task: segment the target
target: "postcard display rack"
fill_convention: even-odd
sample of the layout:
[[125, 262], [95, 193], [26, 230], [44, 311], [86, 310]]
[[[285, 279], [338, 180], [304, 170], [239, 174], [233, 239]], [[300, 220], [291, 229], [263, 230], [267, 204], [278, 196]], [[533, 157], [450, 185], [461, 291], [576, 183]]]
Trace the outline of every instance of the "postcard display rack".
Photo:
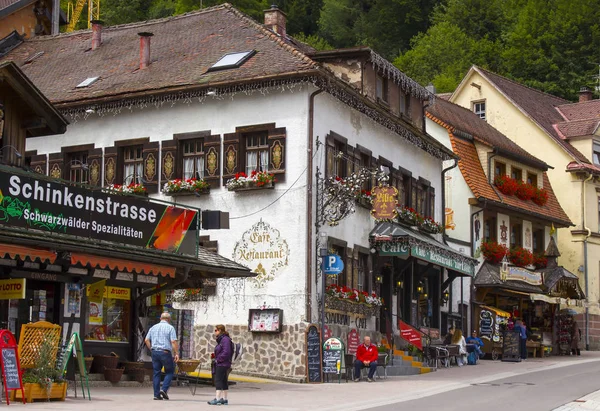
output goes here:
[[570, 351], [571, 338], [571, 334], [573, 326], [573, 319], [572, 315], [566, 314], [559, 314], [558, 319], [558, 337], [559, 355], [569, 355]]
[[34, 295], [32, 309], [32, 315], [31, 322], [45, 321], [47, 317], [47, 290], [34, 290]]

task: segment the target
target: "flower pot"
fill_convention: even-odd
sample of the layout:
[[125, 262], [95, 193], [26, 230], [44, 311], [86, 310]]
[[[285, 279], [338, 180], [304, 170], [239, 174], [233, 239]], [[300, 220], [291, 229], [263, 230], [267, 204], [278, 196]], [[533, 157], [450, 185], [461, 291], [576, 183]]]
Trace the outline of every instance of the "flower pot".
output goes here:
[[143, 369], [145, 365], [144, 362], [123, 362], [122, 365], [124, 367], [124, 371], [126, 374], [130, 374], [133, 370]]
[[120, 358], [116, 356], [94, 355], [93, 363], [91, 369], [91, 373], [103, 373], [106, 368], [113, 369], [117, 368], [118, 363]]
[[[43, 385], [36, 383], [23, 383], [23, 387], [26, 401], [30, 403], [36, 400], [43, 400], [45, 401], [54, 399], [64, 401], [66, 396], [67, 388], [67, 382], [62, 382], [60, 383], [52, 383], [52, 384], [49, 390]], [[19, 400], [22, 399], [21, 390], [15, 390], [15, 399]]]
[[138, 368], [134, 369], [130, 369], [128, 373], [132, 381], [137, 381], [135, 382], [143, 383], [145, 379], [146, 374], [147, 374], [145, 369], [141, 368]]

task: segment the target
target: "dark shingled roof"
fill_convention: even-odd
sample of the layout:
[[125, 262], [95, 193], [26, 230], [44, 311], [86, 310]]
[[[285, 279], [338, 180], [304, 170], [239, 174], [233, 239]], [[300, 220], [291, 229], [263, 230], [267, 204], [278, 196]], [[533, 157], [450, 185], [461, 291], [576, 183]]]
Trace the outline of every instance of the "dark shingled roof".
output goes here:
[[496, 265], [492, 265], [487, 261], [483, 263], [475, 277], [474, 284], [477, 287], [491, 287], [502, 288], [508, 290], [529, 293], [534, 293], [545, 294], [544, 289], [540, 286], [531, 285], [524, 282], [511, 280], [503, 281], [500, 278], [500, 266]]
[[[95, 50], [91, 50], [91, 29], [53, 36], [42, 36], [29, 39], [4, 58], [16, 61], [25, 73], [54, 104], [73, 103], [79, 100], [124, 96], [138, 93], [186, 89], [214, 84], [272, 78], [284, 75], [310, 73], [317, 64], [296, 48], [283, 41], [275, 34], [229, 5], [223, 5], [164, 19], [104, 28], [102, 32], [102, 45]], [[257, 50], [255, 54], [239, 68], [207, 72], [209, 68], [227, 53], [248, 51]], [[151, 65], [146, 69], [140, 70], [140, 47], [139, 32], [151, 32]], [[101, 77], [92, 86], [79, 89], [75, 87], [87, 78], [97, 76]], [[45, 53], [29, 64], [23, 65], [27, 58], [41, 51]]]

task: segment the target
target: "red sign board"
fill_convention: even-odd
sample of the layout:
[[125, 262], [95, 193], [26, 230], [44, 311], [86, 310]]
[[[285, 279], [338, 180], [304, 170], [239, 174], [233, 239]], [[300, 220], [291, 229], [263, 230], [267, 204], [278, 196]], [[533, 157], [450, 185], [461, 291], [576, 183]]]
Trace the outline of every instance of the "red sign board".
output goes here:
[[16, 341], [12, 333], [8, 330], [0, 330], [0, 365], [6, 396], [7, 405], [9, 405], [9, 391], [14, 390], [21, 390], [23, 401], [23, 403], [26, 403], [24, 390], [23, 389], [21, 369]]
[[421, 334], [420, 332], [408, 324], [402, 321], [399, 321], [399, 325], [400, 333], [401, 338], [420, 349], [423, 350]]
[[378, 220], [389, 220], [397, 218], [397, 200], [398, 190], [394, 187], [386, 187], [378, 186], [373, 191], [372, 209], [371, 212], [373, 217]]
[[357, 330], [356, 329], [352, 329], [349, 333], [347, 339], [347, 353], [352, 355], [356, 354], [357, 349], [360, 344], [360, 336]]
[[324, 335], [323, 339], [326, 340], [327, 340], [332, 337], [332, 333], [331, 331], [327, 325], [325, 325], [324, 331]]

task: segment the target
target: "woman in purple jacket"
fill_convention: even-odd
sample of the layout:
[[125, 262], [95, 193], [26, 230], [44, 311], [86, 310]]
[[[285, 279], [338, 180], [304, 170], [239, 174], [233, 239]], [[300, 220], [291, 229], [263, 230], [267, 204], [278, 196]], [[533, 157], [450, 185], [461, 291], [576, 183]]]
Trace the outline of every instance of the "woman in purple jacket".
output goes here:
[[232, 345], [232, 341], [228, 333], [225, 329], [224, 325], [217, 325], [215, 328], [215, 337], [217, 341], [217, 345], [214, 351], [214, 360], [215, 366], [214, 375], [214, 379], [216, 390], [216, 395], [214, 399], [208, 402], [209, 405], [228, 405], [227, 393], [228, 389], [228, 371], [231, 366], [233, 352]]

